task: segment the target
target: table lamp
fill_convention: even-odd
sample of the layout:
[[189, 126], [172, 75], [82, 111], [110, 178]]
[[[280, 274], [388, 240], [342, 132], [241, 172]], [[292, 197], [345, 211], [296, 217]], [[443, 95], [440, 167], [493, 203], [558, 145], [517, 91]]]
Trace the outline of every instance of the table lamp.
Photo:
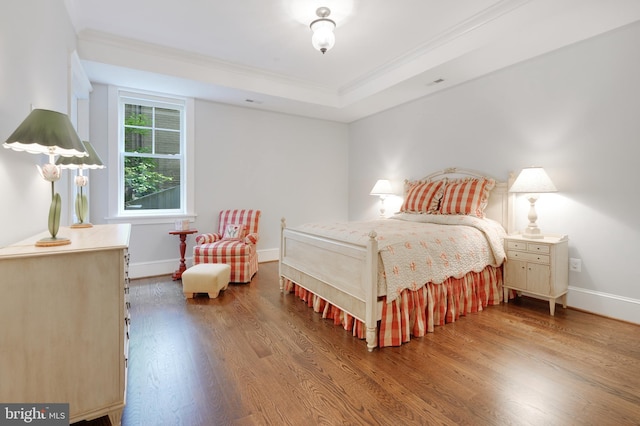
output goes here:
[[556, 192], [557, 190], [553, 183], [542, 167], [533, 167], [524, 168], [520, 173], [509, 190], [509, 192], [516, 193], [527, 193], [526, 197], [530, 203], [530, 207], [528, 215], [529, 223], [522, 235], [526, 238], [539, 239], [545, 237], [541, 233], [536, 223], [538, 217], [535, 208], [535, 203], [538, 199], [540, 193]]
[[78, 191], [76, 195], [75, 206], [76, 215], [78, 222], [71, 225], [72, 228], [86, 228], [94, 226], [89, 222], [87, 222], [88, 216], [88, 201], [86, 196], [83, 192], [83, 188], [88, 184], [88, 176], [83, 175], [83, 169], [102, 169], [106, 167], [102, 162], [100, 158], [90, 143], [86, 141], [82, 141], [88, 155], [85, 157], [61, 157], [55, 162], [58, 166], [64, 169], [77, 169], [77, 174], [75, 178], [75, 183], [78, 187]]
[[2, 145], [6, 148], [37, 154], [44, 154], [49, 156], [49, 162], [42, 167], [37, 166], [41, 176], [47, 181], [51, 182], [52, 201], [50, 206], [48, 227], [51, 237], [42, 239], [36, 242], [36, 246], [55, 246], [69, 244], [70, 239], [57, 236], [60, 221], [61, 203], [60, 195], [54, 191], [54, 182], [60, 178], [60, 168], [54, 164], [54, 157], [58, 155], [67, 157], [74, 156], [84, 156], [88, 155], [85, 148], [66, 114], [44, 109], [34, 109]]
[[379, 179], [371, 190], [370, 195], [380, 196], [381, 205], [380, 210], [380, 217], [383, 218], [385, 217], [385, 207], [384, 202], [386, 197], [393, 194], [390, 181], [385, 179]]

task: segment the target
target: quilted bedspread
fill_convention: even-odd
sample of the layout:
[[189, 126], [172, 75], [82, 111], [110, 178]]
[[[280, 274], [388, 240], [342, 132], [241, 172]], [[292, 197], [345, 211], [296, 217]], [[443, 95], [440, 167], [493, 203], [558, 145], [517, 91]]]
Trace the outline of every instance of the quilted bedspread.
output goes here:
[[503, 244], [506, 233], [500, 224], [489, 219], [481, 219], [473, 216], [455, 215], [398, 214], [391, 218], [369, 221], [314, 223], [303, 225], [296, 229], [315, 234], [359, 244], [367, 244], [369, 232], [376, 231], [379, 251], [378, 273], [378, 296], [386, 295], [388, 304], [396, 299], [404, 289], [416, 290], [428, 282], [439, 284], [451, 277], [460, 278], [472, 271], [479, 272], [487, 266], [500, 266], [506, 258]]

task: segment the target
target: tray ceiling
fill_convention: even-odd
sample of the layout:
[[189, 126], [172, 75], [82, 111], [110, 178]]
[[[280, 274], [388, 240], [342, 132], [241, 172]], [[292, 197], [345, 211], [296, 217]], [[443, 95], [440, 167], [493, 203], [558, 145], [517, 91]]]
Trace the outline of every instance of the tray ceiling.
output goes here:
[[[179, 2], [166, 0], [64, 0], [78, 36], [78, 52], [90, 81], [192, 97], [247, 107], [345, 122], [350, 122], [576, 42], [640, 20], [640, 2], [633, 0], [458, 0], [454, 1], [408, 0], [393, 2], [386, 0], [289, 0], [269, 1], [259, 0], [217, 1], [183, 0]], [[328, 6], [337, 25], [335, 47], [323, 55], [312, 47], [310, 25], [318, 6]]]

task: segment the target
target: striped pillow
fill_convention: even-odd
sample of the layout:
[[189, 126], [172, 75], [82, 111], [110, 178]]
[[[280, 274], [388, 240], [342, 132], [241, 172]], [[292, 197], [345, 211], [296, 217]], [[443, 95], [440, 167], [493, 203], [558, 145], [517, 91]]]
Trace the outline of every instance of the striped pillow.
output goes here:
[[467, 178], [448, 182], [444, 190], [444, 194], [439, 209], [441, 214], [464, 214], [473, 215], [482, 218], [484, 217], [484, 212], [489, 196], [489, 192], [495, 185], [495, 181], [491, 179], [478, 178]]
[[432, 182], [418, 181], [410, 182], [405, 180], [405, 199], [400, 210], [403, 212], [426, 213], [437, 213], [440, 200], [442, 196], [442, 189], [444, 185], [444, 181], [436, 181]]

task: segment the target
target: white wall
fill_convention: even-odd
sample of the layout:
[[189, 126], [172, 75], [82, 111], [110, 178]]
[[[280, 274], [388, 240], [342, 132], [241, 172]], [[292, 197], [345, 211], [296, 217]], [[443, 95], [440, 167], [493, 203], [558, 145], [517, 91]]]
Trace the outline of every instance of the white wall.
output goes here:
[[[4, 142], [31, 111], [31, 106], [68, 113], [69, 75], [69, 55], [75, 48], [75, 35], [62, 0], [4, 0], [0, 14], [0, 142]], [[45, 163], [48, 159], [43, 155], [36, 155], [0, 148], [0, 241], [0, 246], [10, 244], [47, 229], [48, 212], [51, 201], [51, 186], [38, 175], [35, 165]], [[64, 170], [62, 179], [55, 184], [56, 191], [60, 193], [63, 200], [62, 226], [67, 218], [70, 205], [68, 193], [69, 183], [69, 172]]]
[[347, 203], [348, 127], [344, 124], [198, 101], [196, 107], [196, 203], [198, 217], [196, 225], [201, 228], [215, 230], [218, 212], [223, 209], [236, 208], [257, 208], [262, 209], [260, 249], [277, 249], [280, 245], [280, 221], [284, 216], [290, 225], [321, 219], [347, 219]]
[[[216, 232], [219, 210], [237, 208], [261, 209], [260, 240], [257, 247], [260, 261], [277, 259], [280, 242], [280, 219], [285, 216], [290, 225], [321, 219], [347, 219], [347, 173], [348, 125], [195, 100], [195, 205], [197, 217], [191, 227], [201, 232]], [[132, 277], [169, 273], [177, 268], [178, 238], [167, 233], [174, 227], [173, 222], [153, 225], [133, 225], [130, 245]], [[104, 162], [108, 155], [108, 133], [113, 130], [107, 127], [108, 87], [94, 83], [91, 98], [91, 141]], [[107, 194], [108, 185], [107, 174], [93, 173], [90, 182], [92, 194], [91, 207], [91, 219], [93, 223], [105, 223], [107, 215], [107, 199], [96, 194]], [[194, 237], [188, 237], [187, 258], [191, 258]]]
[[[544, 194], [537, 203], [538, 224], [544, 232], [569, 234], [570, 257], [582, 259], [582, 273], [570, 272], [569, 305], [597, 313], [640, 323], [640, 271], [636, 266], [640, 255], [639, 196], [640, 169], [638, 164], [640, 125], [640, 24], [635, 24], [551, 53], [428, 97], [355, 122], [350, 126], [349, 173], [350, 190], [349, 217], [353, 220], [375, 215], [377, 204], [368, 193], [376, 178], [387, 177], [394, 180], [400, 192], [402, 179], [422, 177], [430, 172], [451, 166], [477, 169], [502, 179], [526, 166], [541, 165], [545, 168], [559, 190], [557, 194]], [[526, 201], [520, 198], [516, 208], [518, 230], [525, 227], [528, 208]]]

